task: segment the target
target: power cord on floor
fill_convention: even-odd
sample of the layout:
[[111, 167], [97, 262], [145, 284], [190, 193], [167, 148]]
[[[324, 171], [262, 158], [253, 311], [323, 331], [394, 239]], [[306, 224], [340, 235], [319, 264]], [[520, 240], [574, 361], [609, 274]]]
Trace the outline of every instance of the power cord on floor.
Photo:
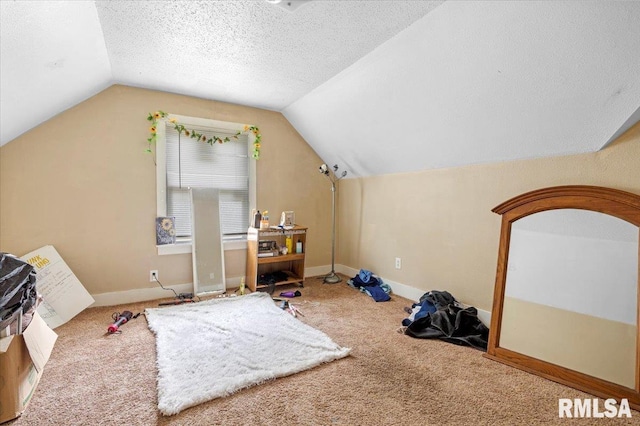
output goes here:
[[153, 273], [152, 276], [155, 282], [157, 282], [163, 290], [171, 290], [174, 294], [176, 298], [179, 298], [178, 294], [177, 294], [173, 288], [164, 288], [162, 284], [158, 279], [155, 273]]
[[[175, 300], [171, 302], [162, 303], [158, 304], [161, 306], [181, 304], [186, 303], [196, 303], [193, 299], [194, 295], [193, 293], [178, 293], [172, 288], [165, 288], [162, 284], [158, 279], [155, 273], [153, 273], [152, 276], [155, 282], [157, 282], [163, 290], [169, 290], [173, 292], [175, 296]], [[200, 297], [196, 295], [199, 301], [201, 301]]]

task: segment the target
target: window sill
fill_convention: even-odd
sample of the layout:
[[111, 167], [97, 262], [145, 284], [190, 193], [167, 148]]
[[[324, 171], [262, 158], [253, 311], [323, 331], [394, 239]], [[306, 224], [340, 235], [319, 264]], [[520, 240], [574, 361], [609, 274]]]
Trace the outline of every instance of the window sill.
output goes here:
[[180, 243], [174, 244], [160, 245], [156, 246], [158, 255], [165, 255], [186, 254], [192, 252], [192, 245], [189, 241], [189, 243]]
[[238, 238], [234, 239], [224, 240], [223, 245], [225, 251], [230, 250], [246, 250], [247, 248], [247, 243], [246, 236], [245, 238], [238, 239]]
[[[181, 243], [156, 246], [158, 255], [166, 255], [187, 254], [192, 253], [192, 242], [186, 242], [185, 243]], [[245, 250], [247, 247], [247, 243], [246, 239], [231, 239], [223, 241], [223, 246], [225, 251], [232, 250]]]

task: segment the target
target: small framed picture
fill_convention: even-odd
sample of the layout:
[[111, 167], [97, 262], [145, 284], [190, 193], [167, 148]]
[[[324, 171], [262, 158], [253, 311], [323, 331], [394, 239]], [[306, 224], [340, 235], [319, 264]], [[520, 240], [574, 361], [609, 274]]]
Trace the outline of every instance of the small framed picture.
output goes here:
[[295, 216], [293, 211], [285, 211], [284, 214], [285, 218], [284, 219], [284, 226], [294, 226], [295, 224]]
[[156, 235], [157, 245], [175, 244], [176, 240], [176, 233], [174, 223], [176, 217], [156, 217]]

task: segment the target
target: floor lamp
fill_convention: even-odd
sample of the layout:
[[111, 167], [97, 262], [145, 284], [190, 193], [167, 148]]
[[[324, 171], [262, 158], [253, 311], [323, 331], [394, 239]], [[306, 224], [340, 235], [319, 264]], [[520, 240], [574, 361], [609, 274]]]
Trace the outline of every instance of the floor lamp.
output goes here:
[[326, 164], [322, 164], [319, 168], [319, 172], [327, 177], [330, 181], [332, 185], [331, 189], [332, 191], [332, 249], [331, 272], [325, 276], [323, 282], [326, 283], [337, 283], [341, 281], [341, 279], [335, 272], [335, 240], [336, 218], [336, 183], [341, 179], [347, 175], [347, 171], [343, 171], [339, 178], [336, 174], [338, 170], [338, 165], [333, 165], [333, 171], [331, 172]]

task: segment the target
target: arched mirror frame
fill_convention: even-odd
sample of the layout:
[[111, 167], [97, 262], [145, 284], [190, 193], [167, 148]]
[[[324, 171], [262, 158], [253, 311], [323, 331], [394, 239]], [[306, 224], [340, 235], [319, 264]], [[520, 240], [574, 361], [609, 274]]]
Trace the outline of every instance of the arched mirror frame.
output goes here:
[[[628, 399], [630, 406], [637, 410], [640, 409], [640, 332], [636, 337], [635, 389], [629, 388], [500, 347], [500, 336], [506, 284], [511, 230], [513, 222], [532, 214], [555, 209], [583, 209], [607, 214], [621, 219], [640, 227], [640, 195], [608, 188], [593, 186], [572, 185], [545, 188], [525, 193], [496, 206], [492, 211], [502, 216], [497, 268], [490, 330], [486, 357], [586, 392], [605, 398]], [[639, 282], [637, 287], [638, 307], [640, 312], [640, 255], [638, 256]], [[636, 331], [640, 331], [640, 314], [636, 312]]]

